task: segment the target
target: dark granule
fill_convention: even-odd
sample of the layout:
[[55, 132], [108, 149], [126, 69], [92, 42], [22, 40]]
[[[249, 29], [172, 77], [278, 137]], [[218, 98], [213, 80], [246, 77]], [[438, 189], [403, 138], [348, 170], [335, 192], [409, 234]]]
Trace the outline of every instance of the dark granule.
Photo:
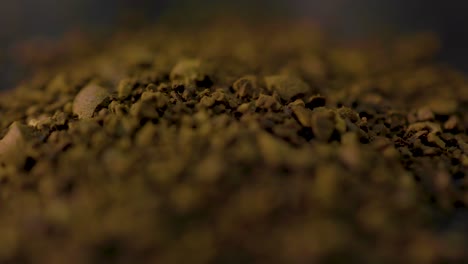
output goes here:
[[196, 30], [160, 28], [114, 37], [101, 53], [65, 62], [55, 69], [42, 69], [38, 75], [0, 97], [0, 263], [463, 263], [467, 263], [468, 147], [468, 84], [464, 76], [431, 60], [437, 42], [427, 35], [398, 39], [391, 43], [356, 46], [336, 45], [311, 27], [293, 24], [271, 27], [221, 24]]

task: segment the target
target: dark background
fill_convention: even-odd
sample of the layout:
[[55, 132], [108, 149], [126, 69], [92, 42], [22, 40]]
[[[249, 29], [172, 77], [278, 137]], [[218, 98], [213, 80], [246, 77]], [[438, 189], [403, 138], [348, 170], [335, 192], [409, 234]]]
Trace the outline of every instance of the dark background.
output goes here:
[[[95, 0], [16, 0], [14, 1], [0, 1], [0, 89], [12, 88], [24, 75], [16, 63], [18, 50], [13, 47], [30, 40], [59, 38], [68, 32], [77, 30], [99, 32], [110, 32], [119, 28], [129, 21], [156, 22], [168, 17], [175, 17], [179, 21], [187, 21], [201, 19], [209, 19], [213, 14], [220, 15], [224, 13], [242, 17], [274, 17], [279, 20], [288, 17], [313, 20], [334, 36], [346, 38], [376, 36], [389, 33], [400, 34], [423, 31], [432, 31], [439, 35], [443, 43], [440, 60], [468, 73], [468, 71], [468, 5], [467, 1], [406, 0], [331, 0], [324, 1], [304, 0], [239, 0], [235, 1], [207, 0]], [[32, 45], [31, 50], [40, 54], [47, 44]]]

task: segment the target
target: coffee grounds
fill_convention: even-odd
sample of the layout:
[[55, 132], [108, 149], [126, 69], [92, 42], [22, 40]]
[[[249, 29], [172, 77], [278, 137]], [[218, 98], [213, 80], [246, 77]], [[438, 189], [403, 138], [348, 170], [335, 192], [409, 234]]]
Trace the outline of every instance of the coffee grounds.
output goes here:
[[468, 261], [468, 220], [466, 207], [468, 203], [468, 83], [463, 75], [432, 60], [438, 41], [425, 34], [383, 43], [348, 45], [334, 43], [312, 27], [296, 24], [277, 26], [248, 26], [241, 23], [218, 24], [203, 28], [154, 28], [117, 36], [106, 44], [108, 48], [93, 55], [59, 63], [60, 67], [42, 69], [32, 78], [0, 97], [0, 263], [342, 263], [460, 263]]

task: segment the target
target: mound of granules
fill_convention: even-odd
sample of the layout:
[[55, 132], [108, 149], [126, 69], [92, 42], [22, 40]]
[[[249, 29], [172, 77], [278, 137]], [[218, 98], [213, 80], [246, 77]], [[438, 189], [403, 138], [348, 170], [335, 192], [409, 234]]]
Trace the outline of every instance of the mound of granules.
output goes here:
[[276, 27], [221, 24], [198, 29], [161, 27], [117, 36], [104, 45], [106, 49], [89, 56], [61, 62], [59, 67], [42, 69], [35, 76], [0, 97], [0, 263], [461, 263], [468, 260], [468, 211], [468, 83], [463, 75], [431, 60], [438, 42], [426, 35], [395, 39], [392, 43], [345, 45], [328, 40], [313, 28], [295, 23]]

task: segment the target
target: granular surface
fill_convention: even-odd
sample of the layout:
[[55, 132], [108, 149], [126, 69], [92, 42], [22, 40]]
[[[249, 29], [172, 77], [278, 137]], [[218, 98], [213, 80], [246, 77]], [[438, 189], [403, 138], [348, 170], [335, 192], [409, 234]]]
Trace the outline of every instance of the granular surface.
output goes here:
[[468, 83], [465, 76], [432, 60], [438, 42], [429, 35], [408, 36], [384, 43], [336, 44], [312, 27], [295, 23], [278, 26], [247, 26], [240, 23], [221, 24], [195, 29], [161, 27], [116, 36], [105, 43], [105, 49], [92, 55], [60, 63], [60, 67], [40, 70], [36, 75], [0, 97], [0, 263], [466, 263], [468, 242], [468, 177]]

